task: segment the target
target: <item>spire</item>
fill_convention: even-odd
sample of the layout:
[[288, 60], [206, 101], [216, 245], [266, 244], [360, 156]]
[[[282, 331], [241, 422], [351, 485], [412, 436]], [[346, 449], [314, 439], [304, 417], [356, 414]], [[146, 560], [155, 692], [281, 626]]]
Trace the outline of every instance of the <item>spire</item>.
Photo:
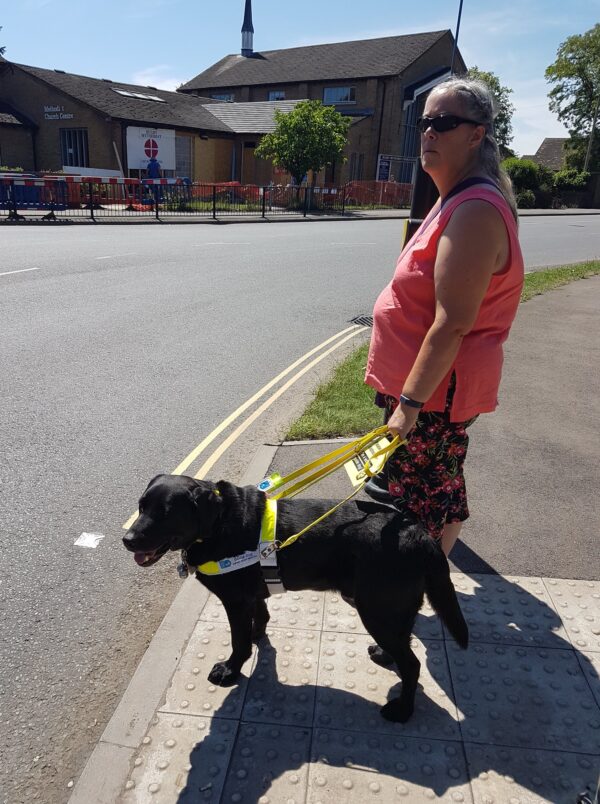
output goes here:
[[245, 8], [243, 25], [241, 30], [242, 34], [242, 47], [241, 52], [242, 56], [248, 57], [253, 55], [253, 36], [254, 30], [252, 20], [252, 15], [251, 0], [245, 0]]

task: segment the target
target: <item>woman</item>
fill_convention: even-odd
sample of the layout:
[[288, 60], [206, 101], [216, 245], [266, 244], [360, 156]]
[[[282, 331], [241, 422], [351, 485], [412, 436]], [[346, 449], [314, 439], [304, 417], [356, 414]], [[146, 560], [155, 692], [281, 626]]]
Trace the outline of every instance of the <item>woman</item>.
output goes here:
[[517, 233], [517, 210], [509, 179], [501, 169], [499, 151], [493, 134], [494, 102], [488, 87], [479, 81], [451, 79], [435, 87], [427, 98], [423, 118], [418, 122], [421, 138], [421, 163], [439, 190], [439, 200], [399, 257], [394, 277], [375, 303], [373, 330], [365, 380], [383, 397], [389, 416], [389, 431], [409, 439], [407, 444], [396, 451], [388, 464], [389, 491], [397, 505], [417, 515], [448, 556], [469, 513], [462, 469], [468, 445], [466, 429], [479, 414], [495, 410], [503, 357], [502, 344], [506, 340], [519, 303], [524, 271]]

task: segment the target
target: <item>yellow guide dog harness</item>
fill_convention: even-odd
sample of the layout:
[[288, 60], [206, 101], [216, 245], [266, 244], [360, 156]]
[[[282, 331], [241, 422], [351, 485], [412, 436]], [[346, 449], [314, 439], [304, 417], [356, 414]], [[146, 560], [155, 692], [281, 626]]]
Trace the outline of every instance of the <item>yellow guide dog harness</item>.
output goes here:
[[[235, 556], [205, 563], [195, 568], [188, 568], [201, 574], [211, 576], [228, 573], [260, 562], [265, 582], [272, 593], [285, 590], [278, 575], [277, 552], [290, 545], [310, 529], [330, 515], [359, 492], [372, 476], [380, 472], [388, 458], [401, 443], [407, 443], [396, 436], [390, 441], [385, 437], [389, 430], [384, 425], [306, 465], [284, 477], [274, 474], [259, 483], [257, 488], [267, 494], [278, 491], [271, 496], [266, 496], [257, 548]], [[352, 493], [297, 533], [280, 542], [276, 539], [277, 511], [277, 499], [294, 496], [333, 472], [349, 460], [360, 461], [363, 467], [359, 473], [361, 481]], [[367, 458], [366, 450], [374, 447], [376, 451]], [[298, 481], [285, 489], [292, 481]]]

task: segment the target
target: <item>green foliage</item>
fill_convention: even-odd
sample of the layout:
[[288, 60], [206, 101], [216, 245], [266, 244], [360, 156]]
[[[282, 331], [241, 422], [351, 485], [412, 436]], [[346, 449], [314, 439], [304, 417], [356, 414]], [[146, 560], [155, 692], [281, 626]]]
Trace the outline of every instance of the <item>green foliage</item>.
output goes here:
[[512, 127], [512, 115], [514, 114], [515, 108], [511, 102], [509, 96], [514, 91], [506, 86], [501, 85], [499, 78], [493, 73], [480, 70], [476, 66], [468, 70], [467, 75], [469, 78], [479, 80], [488, 85], [496, 101], [498, 112], [496, 117], [494, 126], [495, 130], [495, 136], [502, 154], [508, 156], [513, 155], [505, 152], [510, 150], [509, 145], [513, 138]]
[[[558, 188], [555, 181], [555, 174], [550, 169], [531, 160], [513, 158], [503, 161], [502, 166], [508, 174], [513, 184], [518, 206], [522, 208], [550, 208], [556, 201], [555, 197], [560, 188], [565, 190], [567, 186]], [[569, 182], [572, 178], [572, 174], [578, 171], [571, 171], [569, 175]]]
[[513, 184], [514, 189], [516, 193], [525, 190], [536, 190], [540, 184], [540, 178], [539, 165], [530, 160], [515, 158], [510, 158], [502, 161], [502, 166], [509, 176]]
[[[572, 138], [579, 141], [578, 149], [580, 158], [582, 150], [586, 150], [600, 98], [600, 22], [583, 34], [568, 37], [558, 48], [556, 61], [546, 69], [545, 76], [548, 82], [555, 85], [549, 93], [549, 107], [568, 128]], [[589, 170], [600, 170], [600, 153], [596, 147], [592, 153], [593, 158], [589, 166]], [[583, 168], [583, 162], [578, 158], [573, 166]], [[596, 142], [600, 136], [596, 131]], [[584, 141], [585, 149], [581, 148]]]
[[[589, 137], [585, 137], [575, 133], [571, 133], [571, 136], [565, 144], [565, 163], [568, 168], [573, 168], [578, 171], [583, 171], [589, 141]], [[589, 167], [590, 171], [600, 171], [600, 133], [597, 125], [590, 156]]]
[[0, 172], [22, 173], [25, 170], [21, 167], [11, 167], [3, 165], [0, 165]]
[[553, 181], [554, 188], [558, 191], [565, 190], [584, 190], [590, 177], [588, 172], [578, 171], [572, 168], [567, 168], [554, 174]]
[[530, 189], [526, 189], [516, 193], [517, 208], [531, 209], [536, 207], [536, 196], [534, 192]]
[[350, 122], [349, 118], [343, 116], [332, 107], [324, 106], [318, 99], [299, 102], [291, 112], [286, 113], [275, 111], [276, 130], [265, 135], [255, 151], [255, 156], [270, 160], [290, 173], [299, 185], [308, 170], [317, 172], [335, 160], [341, 159], [347, 140], [347, 133]]

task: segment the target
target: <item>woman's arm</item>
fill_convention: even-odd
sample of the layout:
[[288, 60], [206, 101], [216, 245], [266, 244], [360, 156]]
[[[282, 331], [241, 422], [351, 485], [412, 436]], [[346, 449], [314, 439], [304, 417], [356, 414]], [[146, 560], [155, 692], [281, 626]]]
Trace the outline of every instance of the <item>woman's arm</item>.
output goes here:
[[[439, 241], [434, 273], [436, 304], [434, 321], [424, 339], [412, 369], [404, 384], [403, 394], [416, 401], [427, 402], [453, 364], [463, 338], [473, 327], [493, 273], [501, 269], [508, 255], [508, 237], [503, 218], [493, 205], [481, 200], [465, 201], [456, 209]], [[418, 409], [401, 403], [388, 422], [391, 431], [404, 437], [413, 426], [418, 415]]]

